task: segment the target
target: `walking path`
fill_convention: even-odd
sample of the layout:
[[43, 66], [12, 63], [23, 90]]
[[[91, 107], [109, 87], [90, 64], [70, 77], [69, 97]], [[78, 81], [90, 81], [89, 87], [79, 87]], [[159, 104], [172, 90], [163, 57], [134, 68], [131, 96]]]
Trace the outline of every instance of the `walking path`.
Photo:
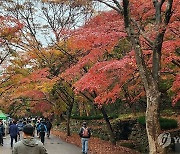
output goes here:
[[[45, 147], [47, 148], [48, 154], [79, 154], [81, 153], [81, 149], [78, 147], [74, 145], [70, 144], [67, 143], [54, 136], [52, 136], [48, 139], [49, 138], [45, 138]], [[8, 135], [5, 140], [4, 138], [4, 147], [0, 146], [0, 154], [12, 154], [12, 152], [10, 146], [10, 138]]]

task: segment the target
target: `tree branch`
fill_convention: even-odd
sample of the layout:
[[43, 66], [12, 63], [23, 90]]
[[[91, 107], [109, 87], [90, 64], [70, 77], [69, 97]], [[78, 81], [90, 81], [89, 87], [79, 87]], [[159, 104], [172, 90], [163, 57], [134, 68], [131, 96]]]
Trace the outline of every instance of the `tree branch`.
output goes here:
[[119, 9], [121, 12], [122, 14], [123, 10], [123, 9], [119, 2], [120, 1], [114, 0], [113, 1]]
[[172, 63], [179, 67], [180, 67], [180, 62], [176, 62], [175, 60], [172, 60]]
[[[97, 0], [97, 1], [102, 3], [115, 10], [120, 14], [122, 14], [122, 10], [119, 9], [121, 8], [118, 8], [108, 3], [103, 1], [104, 0]], [[114, 1], [118, 3], [116, 0], [112, 0]], [[116, 4], [116, 6], [117, 6], [117, 5]]]
[[139, 24], [132, 19], [131, 20], [136, 26], [139, 30], [140, 33], [147, 42], [149, 43], [150, 47], [153, 47], [153, 41], [150, 40], [143, 31], [142, 28], [140, 28]]
[[153, 0], [153, 4], [155, 8], [158, 2], [158, 0]]
[[[164, 22], [166, 26], [169, 22], [172, 15], [171, 9], [172, 11], [172, 6], [173, 0], [168, 0], [168, 1], [165, 13], [165, 17]], [[163, 1], [164, 0], [162, 0], [162, 1]]]
[[166, 0], [162, 0], [159, 2], [160, 6], [161, 8], [162, 6], [165, 1]]

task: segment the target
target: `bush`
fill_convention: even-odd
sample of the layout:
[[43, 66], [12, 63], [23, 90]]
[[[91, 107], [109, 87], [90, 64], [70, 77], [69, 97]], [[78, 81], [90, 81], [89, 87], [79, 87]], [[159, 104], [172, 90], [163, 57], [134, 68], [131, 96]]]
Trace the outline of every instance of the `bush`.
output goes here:
[[161, 129], [168, 130], [169, 129], [173, 129], [178, 127], [177, 121], [173, 119], [161, 118], [160, 119], [160, 123]]
[[[178, 127], [177, 121], [173, 119], [164, 118], [160, 117], [160, 126], [162, 130], [164, 130], [173, 129]], [[141, 124], [145, 126], [146, 122], [145, 121], [145, 116], [140, 116], [142, 117], [139, 117], [137, 121]]]
[[[72, 119], [81, 120], [99, 120], [103, 119], [103, 115], [87, 116], [78, 116], [72, 115], [71, 117]], [[112, 114], [113, 115], [109, 115], [109, 119], [113, 119], [118, 117], [118, 115]]]
[[121, 143], [120, 145], [124, 147], [130, 148], [131, 149], [135, 149], [135, 145], [132, 143]]
[[101, 115], [98, 115], [94, 116], [71, 116], [72, 119], [81, 120], [98, 120], [103, 119], [103, 116]]
[[115, 119], [118, 118], [119, 115], [115, 114], [112, 114], [108, 116], [110, 120], [111, 119]]
[[145, 126], [146, 125], [145, 116], [142, 116], [137, 119], [137, 120], [141, 125]]

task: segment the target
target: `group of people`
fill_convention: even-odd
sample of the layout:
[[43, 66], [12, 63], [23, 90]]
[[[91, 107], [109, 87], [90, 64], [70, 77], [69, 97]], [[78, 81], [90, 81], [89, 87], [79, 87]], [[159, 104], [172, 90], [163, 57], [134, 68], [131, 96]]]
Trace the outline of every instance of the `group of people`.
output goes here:
[[[51, 122], [48, 120], [40, 119], [38, 119], [35, 121], [28, 120], [24, 121], [20, 120], [17, 122], [14, 120], [10, 123], [9, 128], [9, 132], [11, 139], [11, 147], [13, 147], [13, 150], [12, 154], [24, 154], [25, 150], [26, 152], [26, 154], [47, 154], [47, 151], [44, 146], [45, 136], [46, 132], [47, 133], [47, 137], [49, 137], [52, 126]], [[81, 138], [82, 148], [82, 152], [83, 154], [87, 154], [88, 150], [88, 143], [89, 139], [91, 136], [91, 129], [88, 127], [86, 122], [83, 122], [81, 129], [80, 127], [79, 135]], [[0, 121], [0, 145], [3, 145], [4, 128], [2, 121]], [[34, 138], [35, 134], [41, 139], [41, 142], [38, 140]], [[20, 136], [22, 133], [23, 138], [20, 140]], [[16, 143], [13, 145], [13, 141], [14, 139]], [[17, 142], [19, 136], [19, 142]], [[35, 132], [36, 129], [36, 134]]]
[[[20, 119], [19, 121], [13, 120], [9, 123], [9, 132], [11, 140], [11, 149], [13, 146], [14, 139], [16, 143], [18, 140], [18, 139], [20, 140], [21, 133], [26, 125], [31, 125], [33, 129], [33, 138], [35, 135], [35, 131], [37, 131], [37, 135], [41, 140], [42, 144], [44, 144], [45, 140], [45, 136], [46, 132], [47, 134], [48, 139], [50, 137], [50, 133], [52, 126], [52, 124], [49, 119], [34, 119], [26, 118], [28, 119], [23, 118], [25, 119]], [[0, 119], [0, 145], [3, 146], [3, 137], [5, 134], [5, 129], [3, 125], [3, 123]]]
[[23, 128], [23, 139], [20, 141], [16, 143], [15, 144], [12, 151], [12, 154], [26, 154], [24, 153], [29, 154], [48, 154], [46, 149], [43, 144], [43, 143], [38, 140], [34, 138], [34, 127], [30, 124], [26, 124]]

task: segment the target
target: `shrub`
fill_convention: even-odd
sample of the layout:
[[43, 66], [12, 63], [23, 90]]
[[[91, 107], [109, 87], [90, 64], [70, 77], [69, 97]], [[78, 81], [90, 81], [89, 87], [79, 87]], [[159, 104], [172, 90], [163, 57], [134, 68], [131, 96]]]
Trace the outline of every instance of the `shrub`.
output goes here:
[[98, 120], [103, 119], [103, 116], [101, 115], [98, 115], [94, 116], [71, 116], [72, 119], [83, 120]]
[[145, 116], [142, 116], [137, 119], [137, 120], [140, 124], [145, 126], [146, 122], [145, 120]]
[[121, 146], [126, 147], [131, 149], [135, 149], [135, 145], [134, 144], [129, 142], [130, 143], [122, 143], [120, 144]]
[[161, 118], [160, 119], [160, 123], [161, 129], [168, 130], [169, 129], [173, 129], [178, 127], [177, 121], [173, 119]]
[[[160, 126], [162, 130], [164, 130], [173, 129], [178, 127], [177, 121], [173, 119], [163, 118], [161, 116], [159, 122], [160, 120]], [[137, 121], [141, 124], [145, 126], [146, 122], [145, 121], [145, 116], [140, 116], [142, 117], [139, 117]]]
[[[71, 116], [72, 119], [81, 120], [99, 120], [103, 119], [103, 115], [99, 115], [89, 116], [73, 116], [75, 115]], [[118, 115], [112, 114], [113, 115], [109, 115], [109, 119], [113, 119], [118, 117]]]

